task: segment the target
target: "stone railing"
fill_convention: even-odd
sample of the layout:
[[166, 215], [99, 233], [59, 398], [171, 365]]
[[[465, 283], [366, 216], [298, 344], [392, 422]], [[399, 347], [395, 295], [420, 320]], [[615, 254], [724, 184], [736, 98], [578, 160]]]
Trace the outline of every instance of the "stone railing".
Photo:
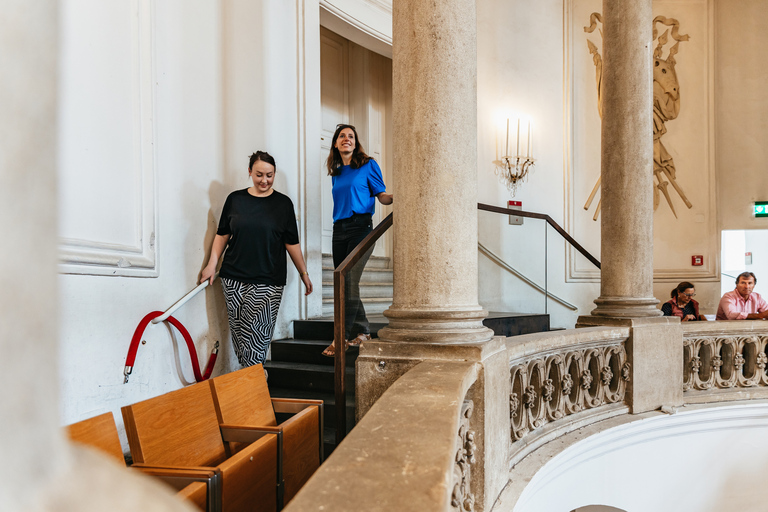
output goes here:
[[765, 369], [768, 364], [768, 323], [759, 320], [753, 321], [707, 322], [683, 323], [683, 383], [684, 399], [686, 403], [693, 403], [735, 400], [753, 398], [768, 398], [768, 374]]
[[510, 396], [509, 403], [512, 447], [510, 461], [511, 467], [532, 450], [556, 436], [596, 421], [627, 412], [624, 400], [630, 373], [625, 344], [630, 330], [624, 327], [593, 327], [556, 333], [550, 332], [507, 338], [507, 351], [509, 359]]
[[315, 474], [285, 508], [286, 512], [319, 511], [375, 511], [382, 510], [447, 512], [452, 511], [470, 512], [476, 510], [476, 498], [481, 492], [472, 471], [481, 455], [477, 451], [473, 396], [470, 389], [477, 380], [482, 365], [470, 362], [443, 362], [425, 361], [411, 368], [387, 389]]

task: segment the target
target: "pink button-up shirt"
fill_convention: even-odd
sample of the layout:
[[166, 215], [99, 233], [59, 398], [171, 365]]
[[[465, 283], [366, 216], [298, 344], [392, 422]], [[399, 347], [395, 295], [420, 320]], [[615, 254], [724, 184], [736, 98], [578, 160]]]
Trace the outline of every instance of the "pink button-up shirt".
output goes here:
[[742, 297], [736, 289], [735, 290], [725, 293], [721, 299], [717, 311], [716, 320], [733, 320], [746, 319], [748, 314], [760, 313], [768, 310], [768, 303], [758, 293], [752, 292], [746, 300]]

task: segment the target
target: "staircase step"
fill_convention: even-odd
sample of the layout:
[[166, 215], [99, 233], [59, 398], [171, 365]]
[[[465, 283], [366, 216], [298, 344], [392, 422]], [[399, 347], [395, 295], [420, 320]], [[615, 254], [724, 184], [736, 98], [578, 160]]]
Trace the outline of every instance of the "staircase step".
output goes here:
[[[550, 324], [549, 315], [545, 314], [490, 312], [483, 322], [485, 326], [491, 328], [496, 335], [507, 337], [538, 332], [545, 332], [550, 330]], [[294, 339], [333, 340], [333, 319], [331, 315], [318, 318], [302, 321], [294, 321]], [[377, 337], [378, 330], [388, 325], [388, 319], [380, 314], [371, 313], [367, 315], [370, 325], [372, 336]]]
[[[393, 270], [385, 268], [370, 268], [367, 265], [360, 279], [361, 284], [368, 283], [387, 283], [392, 284], [393, 280]], [[333, 285], [334, 277], [332, 268], [324, 268], [322, 270], [322, 276], [323, 286], [329, 286], [325, 283], [330, 283], [331, 288]]]
[[[366, 268], [376, 268], [391, 269], [391, 258], [387, 257], [377, 256], [371, 256], [366, 264]], [[335, 268], [333, 262], [333, 258], [331, 254], [322, 254], [322, 267], [331, 269]]]
[[[325, 427], [335, 428], [336, 420], [336, 416], [335, 397], [333, 392], [314, 390], [303, 390], [279, 388], [269, 384], [270, 396], [274, 398], [284, 398], [305, 399], [322, 400], [324, 404], [324, 423]], [[346, 401], [346, 406], [347, 422], [348, 426], [355, 423], [355, 407], [354, 384], [350, 383], [347, 394]]]
[[484, 319], [483, 324], [487, 327], [491, 328], [497, 336], [506, 336], [506, 337], [539, 332], [545, 332], [550, 330], [550, 318], [548, 314], [528, 314], [524, 313], [520, 314], [492, 312]]
[[[268, 383], [276, 387], [290, 389], [309, 389], [334, 392], [334, 366], [276, 361], [266, 361], [264, 365], [268, 372]], [[348, 387], [354, 387], [355, 378], [354, 367], [346, 367], [346, 376]]]
[[[332, 357], [323, 356], [322, 352], [330, 343], [331, 339], [320, 340], [316, 339], [312, 340], [298, 339], [286, 339], [282, 340], [274, 340], [271, 344], [271, 357], [272, 361], [303, 363], [322, 365], [333, 366], [335, 359]], [[359, 352], [359, 347], [355, 346], [350, 346], [346, 353], [345, 362], [346, 366], [354, 366], [356, 360]], [[332, 322], [330, 338], [333, 338], [332, 329]], [[316, 330], [311, 332], [317, 336]]]
[[[308, 320], [297, 320], [293, 322], [294, 330], [294, 340], [325, 340], [329, 343], [333, 338], [333, 330], [334, 324], [332, 315], [330, 315]], [[368, 314], [367, 316], [372, 337], [377, 337], [378, 330], [388, 325], [388, 320], [383, 315], [377, 314]], [[354, 348], [350, 346], [350, 351]]]
[[[379, 298], [386, 297], [386, 299], [391, 305], [393, 293], [393, 286], [392, 282], [367, 282], [360, 281], [360, 297], [364, 299], [369, 298]], [[330, 299], [332, 302], [334, 295], [334, 286], [333, 281], [329, 282], [323, 281], [322, 294], [323, 299]]]

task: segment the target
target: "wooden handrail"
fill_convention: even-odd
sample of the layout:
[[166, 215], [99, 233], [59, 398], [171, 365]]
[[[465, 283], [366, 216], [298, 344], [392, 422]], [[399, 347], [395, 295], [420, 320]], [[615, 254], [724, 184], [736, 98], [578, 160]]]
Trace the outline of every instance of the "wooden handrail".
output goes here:
[[346, 368], [344, 344], [345, 334], [345, 288], [346, 274], [352, 268], [386, 231], [393, 223], [393, 216], [391, 212], [383, 221], [376, 226], [334, 270], [334, 333], [335, 367], [334, 371], [336, 414], [336, 443], [339, 444], [346, 434]]
[[599, 260], [592, 255], [575, 240], [558, 224], [548, 215], [544, 214], [524, 211], [478, 203], [478, 209], [495, 213], [532, 218], [541, 219], [546, 221], [551, 226], [567, 241], [586, 258], [600, 270], [601, 264]]

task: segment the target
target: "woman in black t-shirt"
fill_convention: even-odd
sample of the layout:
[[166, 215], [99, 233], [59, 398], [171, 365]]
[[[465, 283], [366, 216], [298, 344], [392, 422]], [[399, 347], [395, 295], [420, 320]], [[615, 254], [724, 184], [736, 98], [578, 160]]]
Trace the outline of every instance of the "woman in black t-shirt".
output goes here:
[[306, 268], [299, 241], [294, 207], [290, 199], [272, 188], [276, 170], [274, 158], [266, 152], [258, 151], [250, 156], [249, 175], [253, 182], [253, 187], [233, 192], [226, 199], [208, 263], [201, 273], [201, 283], [207, 280], [212, 284], [219, 260], [224, 252], [220, 273], [227, 306], [230, 329], [236, 354], [241, 366], [261, 365], [265, 360], [274, 329], [281, 298], [287, 275], [285, 252], [289, 254], [306, 288], [306, 295], [312, 294], [313, 287]]

